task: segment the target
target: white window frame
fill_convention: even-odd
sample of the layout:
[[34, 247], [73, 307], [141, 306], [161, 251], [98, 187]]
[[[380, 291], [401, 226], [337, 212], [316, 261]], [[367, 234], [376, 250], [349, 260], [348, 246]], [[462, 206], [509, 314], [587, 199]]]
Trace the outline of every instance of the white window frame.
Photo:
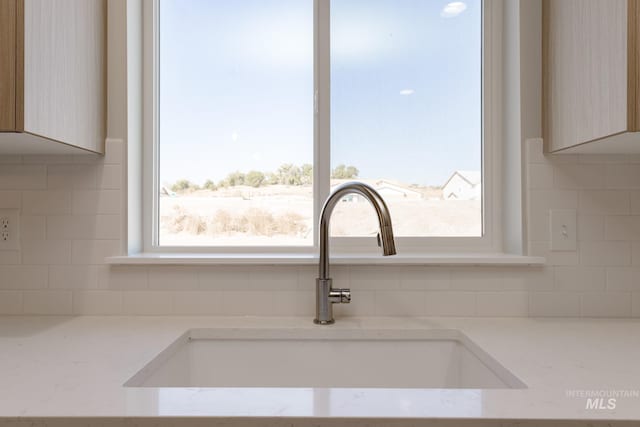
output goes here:
[[[483, 0], [482, 24], [482, 201], [483, 235], [478, 237], [396, 237], [396, 243], [399, 253], [413, 254], [426, 253], [502, 253], [502, 233], [500, 207], [501, 171], [502, 121], [502, 54], [503, 0]], [[222, 254], [282, 253], [312, 254], [318, 251], [318, 226], [314, 230], [313, 245], [293, 246], [158, 246], [158, 214], [159, 192], [157, 175], [158, 171], [158, 83], [159, 55], [158, 0], [143, 0], [143, 158], [142, 249], [144, 253], [201, 253]], [[314, 223], [317, 224], [322, 203], [328, 197], [330, 189], [330, 45], [329, 33], [330, 0], [314, 0], [314, 84], [315, 90], [313, 211]], [[375, 237], [332, 237], [332, 253], [365, 254], [378, 252]]]

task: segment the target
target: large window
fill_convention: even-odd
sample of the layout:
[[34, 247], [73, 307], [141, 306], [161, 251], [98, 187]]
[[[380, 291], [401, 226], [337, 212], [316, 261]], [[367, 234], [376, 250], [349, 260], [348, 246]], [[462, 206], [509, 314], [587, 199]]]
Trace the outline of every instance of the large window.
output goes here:
[[[153, 4], [153, 30], [146, 46], [153, 49], [154, 102], [153, 131], [147, 139], [148, 191], [153, 194], [146, 225], [150, 229], [147, 249], [258, 247], [313, 249], [318, 213], [332, 187], [349, 180], [362, 180], [377, 189], [388, 202], [397, 238], [418, 247], [437, 241], [479, 242], [487, 238], [487, 140], [485, 128], [484, 72], [483, 1], [477, 0], [454, 1], [408, 0], [156, 0]], [[370, 205], [359, 196], [347, 197], [337, 206], [332, 222], [332, 235], [348, 246], [377, 234], [377, 222]]]

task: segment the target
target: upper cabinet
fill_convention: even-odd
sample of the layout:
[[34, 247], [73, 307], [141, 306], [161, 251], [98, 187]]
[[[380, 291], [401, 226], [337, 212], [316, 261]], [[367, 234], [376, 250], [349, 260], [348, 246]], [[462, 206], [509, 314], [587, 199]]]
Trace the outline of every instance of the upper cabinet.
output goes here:
[[106, 0], [0, 0], [0, 154], [47, 154], [88, 152], [103, 153], [106, 134]]
[[640, 153], [640, 23], [640, 0], [543, 0], [543, 134], [546, 152], [589, 153]]

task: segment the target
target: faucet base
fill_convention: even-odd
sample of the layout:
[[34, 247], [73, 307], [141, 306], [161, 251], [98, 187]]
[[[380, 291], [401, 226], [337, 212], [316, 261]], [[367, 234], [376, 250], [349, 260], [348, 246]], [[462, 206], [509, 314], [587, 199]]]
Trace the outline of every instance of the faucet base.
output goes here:
[[321, 325], [330, 325], [335, 323], [335, 319], [325, 320], [314, 319], [314, 324]]

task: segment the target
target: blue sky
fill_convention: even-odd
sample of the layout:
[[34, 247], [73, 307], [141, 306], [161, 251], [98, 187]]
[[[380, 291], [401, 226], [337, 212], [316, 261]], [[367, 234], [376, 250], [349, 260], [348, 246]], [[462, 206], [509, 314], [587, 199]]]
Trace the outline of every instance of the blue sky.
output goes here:
[[[206, 179], [221, 180], [231, 171], [274, 170], [282, 163], [313, 163], [313, 13], [311, 0], [161, 0], [160, 19], [160, 118], [161, 182], [172, 182], [182, 177], [201, 183]], [[480, 169], [481, 149], [481, 0], [454, 2], [436, 0], [331, 0], [331, 113], [332, 166], [342, 163], [358, 166], [361, 178], [384, 178], [425, 185], [442, 184], [455, 169]]]

